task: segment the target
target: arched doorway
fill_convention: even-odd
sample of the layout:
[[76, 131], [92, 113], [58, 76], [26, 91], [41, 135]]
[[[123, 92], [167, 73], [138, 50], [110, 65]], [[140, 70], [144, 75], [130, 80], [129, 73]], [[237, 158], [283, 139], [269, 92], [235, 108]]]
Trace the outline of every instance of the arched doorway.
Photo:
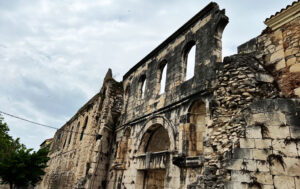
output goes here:
[[166, 175], [166, 165], [169, 161], [170, 139], [167, 131], [162, 125], [158, 124], [154, 124], [145, 132], [142, 138], [139, 148], [141, 166], [138, 175], [143, 179], [143, 183], [142, 188], [145, 189], [157, 189], [164, 188], [164, 183]]

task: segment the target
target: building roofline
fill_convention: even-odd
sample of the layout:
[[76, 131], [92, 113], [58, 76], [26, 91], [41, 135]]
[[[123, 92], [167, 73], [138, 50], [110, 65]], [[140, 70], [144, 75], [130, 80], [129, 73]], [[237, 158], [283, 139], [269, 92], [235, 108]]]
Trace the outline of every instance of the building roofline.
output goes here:
[[294, 1], [291, 5], [288, 5], [284, 8], [269, 17], [270, 18], [265, 19], [264, 23], [270, 28], [273, 30], [275, 30], [281, 26], [287, 23], [295, 18], [300, 16], [300, 0], [296, 0], [298, 1]]
[[189, 20], [182, 26], [170, 36], [159, 45], [141, 60], [126, 73], [123, 77], [123, 81], [132, 73], [139, 67], [142, 65], [149, 59], [161, 50], [180, 35], [183, 32], [192, 25], [196, 22], [202, 17], [204, 16], [213, 9], [215, 8], [219, 9], [219, 7], [217, 3], [213, 2], [211, 2], [204, 8]]

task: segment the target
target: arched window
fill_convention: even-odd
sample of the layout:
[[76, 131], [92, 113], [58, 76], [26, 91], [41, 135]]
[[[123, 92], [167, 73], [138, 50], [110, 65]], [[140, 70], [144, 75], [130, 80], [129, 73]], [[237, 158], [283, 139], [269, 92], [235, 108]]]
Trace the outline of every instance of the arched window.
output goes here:
[[130, 150], [131, 140], [130, 136], [131, 134], [131, 130], [132, 129], [128, 128], [125, 130], [124, 137], [125, 137], [124, 144], [124, 151], [123, 149], [124, 155], [124, 161], [126, 162], [128, 158], [129, 152], [130, 154], [129, 148]]
[[75, 142], [73, 142], [74, 144], [72, 145], [76, 144], [77, 139], [76, 141], [78, 135], [80, 126], [80, 122], [78, 122], [75, 133], [73, 141]]
[[65, 147], [68, 136], [66, 131], [66, 136], [63, 146], [64, 149]]
[[170, 145], [170, 142], [167, 130], [164, 127], [160, 126], [153, 132], [153, 133], [149, 140], [147, 146], [146, 144], [145, 152], [156, 152], [168, 150]]
[[131, 140], [130, 136], [131, 134], [131, 130], [128, 126], [125, 131], [122, 139], [119, 143], [118, 145], [117, 152], [116, 163], [118, 164], [122, 164], [122, 167], [126, 166], [127, 160], [128, 160], [128, 156], [131, 151], [130, 148], [131, 144]]
[[163, 94], [165, 91], [166, 82], [167, 72], [167, 63], [168, 62], [164, 61], [160, 64], [159, 71], [159, 81], [160, 89], [159, 94]]
[[86, 117], [84, 125], [82, 129], [82, 131], [80, 137], [80, 142], [83, 138], [84, 132], [87, 126], [88, 121], [88, 117]]
[[127, 85], [125, 89], [125, 97], [128, 98], [130, 94], [130, 85]]
[[187, 152], [189, 156], [194, 156], [203, 154], [204, 149], [203, 148], [203, 142], [206, 130], [206, 107], [204, 103], [200, 100], [199, 100], [195, 102], [194, 102], [190, 108], [189, 113], [189, 120], [190, 124], [189, 124], [187, 129], [185, 129], [189, 131], [186, 134], [189, 146], [188, 152]]
[[124, 100], [124, 109], [125, 111], [129, 102], [130, 90], [130, 85], [128, 84], [125, 89]]
[[139, 96], [142, 100], [144, 98], [146, 86], [146, 77], [147, 76], [143, 75], [140, 77], [139, 84]]
[[165, 151], [170, 149], [170, 140], [168, 132], [161, 124], [154, 124], [150, 127], [149, 127], [143, 136], [137, 153], [139, 154], [143, 154], [149, 152], [156, 152]]
[[195, 68], [195, 64], [196, 50], [196, 46], [194, 41], [188, 42], [184, 50], [183, 55], [183, 62], [185, 66], [186, 70], [185, 71], [185, 80], [189, 80], [190, 79], [194, 76]]
[[59, 132], [57, 138], [57, 140], [60, 140], [61, 138], [61, 134], [62, 136], [61, 132]]
[[70, 132], [70, 135], [68, 144], [69, 146], [72, 138], [73, 130], [73, 125]]

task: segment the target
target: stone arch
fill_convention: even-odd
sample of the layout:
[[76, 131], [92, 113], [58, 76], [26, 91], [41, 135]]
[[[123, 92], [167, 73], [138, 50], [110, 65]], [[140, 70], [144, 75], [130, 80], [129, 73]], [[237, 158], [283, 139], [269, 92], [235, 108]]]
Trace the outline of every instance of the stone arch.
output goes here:
[[170, 141], [169, 150], [172, 151], [176, 150], [175, 139], [175, 132], [171, 123], [167, 119], [162, 116], [155, 116], [146, 121], [141, 130], [137, 135], [135, 138], [136, 138], [135, 143], [135, 151], [138, 153], [144, 153], [142, 148], [141, 147], [143, 140], [147, 133], [151, 135], [154, 130], [160, 126], [164, 128], [167, 131], [168, 135]]
[[170, 138], [168, 134], [168, 132], [162, 125], [158, 124], [154, 124], [149, 128], [143, 136], [139, 146], [139, 153], [153, 152], [168, 151], [170, 148]]
[[204, 150], [204, 148], [203, 143], [206, 132], [206, 124], [207, 114], [205, 101], [201, 99], [196, 99], [190, 103], [187, 114], [187, 123], [183, 125], [184, 127], [181, 131], [180, 136], [182, 136], [182, 149], [183, 153], [187, 156], [198, 156], [203, 154]]
[[117, 158], [116, 156], [117, 162], [115, 163], [119, 164], [123, 164], [122, 167], [124, 168], [128, 159], [129, 154], [131, 151], [130, 147], [131, 145], [131, 129], [130, 127], [126, 127], [123, 132], [123, 135], [121, 140], [118, 145], [117, 154]]

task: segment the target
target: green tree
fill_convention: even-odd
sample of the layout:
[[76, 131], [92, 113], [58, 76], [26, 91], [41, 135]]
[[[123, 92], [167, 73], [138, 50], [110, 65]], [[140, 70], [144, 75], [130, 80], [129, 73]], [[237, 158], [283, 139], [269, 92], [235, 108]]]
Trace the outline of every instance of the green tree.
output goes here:
[[48, 152], [48, 148], [42, 148], [36, 152], [31, 149], [27, 149], [24, 145], [20, 144], [19, 139], [15, 140], [8, 134], [9, 130], [7, 124], [3, 122], [3, 119], [0, 114], [0, 176], [3, 184], [9, 184], [11, 189], [15, 188], [26, 187], [30, 185], [34, 186], [41, 180], [43, 175], [45, 174], [44, 170], [47, 166], [47, 163], [49, 159], [47, 156]]
[[9, 129], [6, 123], [4, 121], [3, 123], [3, 118], [0, 113], [0, 161], [9, 156], [13, 151], [22, 147], [23, 146], [19, 143], [19, 139], [14, 140], [8, 133]]

